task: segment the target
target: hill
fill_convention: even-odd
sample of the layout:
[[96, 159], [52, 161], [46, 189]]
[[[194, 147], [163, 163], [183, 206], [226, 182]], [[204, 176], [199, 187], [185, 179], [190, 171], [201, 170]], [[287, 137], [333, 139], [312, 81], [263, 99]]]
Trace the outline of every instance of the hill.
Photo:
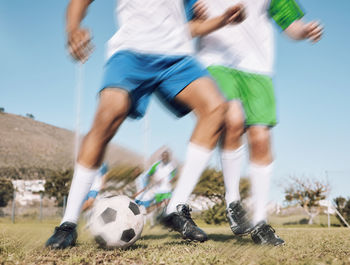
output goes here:
[[[4, 176], [16, 178], [35, 178], [41, 175], [46, 175], [44, 172], [68, 169], [73, 167], [74, 147], [74, 132], [60, 128], [22, 116], [6, 113], [0, 113], [0, 176]], [[119, 164], [141, 165], [143, 160], [142, 156], [125, 148], [111, 143], [106, 154], [106, 160], [111, 165]]]

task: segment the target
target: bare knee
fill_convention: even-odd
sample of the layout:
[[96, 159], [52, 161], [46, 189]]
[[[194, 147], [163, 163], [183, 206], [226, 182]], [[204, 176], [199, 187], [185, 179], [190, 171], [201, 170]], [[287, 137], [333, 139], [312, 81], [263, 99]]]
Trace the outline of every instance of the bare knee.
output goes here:
[[225, 121], [226, 137], [232, 139], [232, 141], [236, 140], [241, 137], [244, 132], [245, 120], [241, 105], [239, 102], [232, 102], [230, 103], [229, 104], [229, 108], [227, 112], [226, 111]]
[[225, 118], [226, 113], [228, 109], [228, 106], [226, 102], [219, 102], [215, 104], [208, 104], [207, 106], [203, 106], [200, 110], [197, 109], [196, 112], [198, 119], [203, 120], [209, 120], [214, 121], [217, 123], [224, 124]]
[[264, 164], [272, 162], [272, 156], [270, 138], [270, 132], [268, 128], [261, 127], [259, 128], [254, 128], [252, 127], [248, 129], [248, 134], [250, 149], [251, 156], [252, 160], [255, 160], [255, 162], [262, 163]]

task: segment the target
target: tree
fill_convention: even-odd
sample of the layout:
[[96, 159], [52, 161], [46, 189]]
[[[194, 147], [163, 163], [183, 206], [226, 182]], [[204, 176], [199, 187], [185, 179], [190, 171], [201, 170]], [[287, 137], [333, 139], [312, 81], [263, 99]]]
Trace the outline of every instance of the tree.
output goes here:
[[12, 183], [11, 180], [10, 180], [6, 178], [0, 178], [0, 207], [6, 207], [8, 203], [13, 197], [14, 188]]
[[[202, 213], [202, 217], [205, 222], [209, 224], [220, 224], [227, 221], [225, 212], [226, 210], [225, 196], [225, 192], [223, 176], [222, 172], [214, 169], [206, 169], [203, 173], [201, 177], [199, 182], [192, 193], [197, 196], [203, 196], [208, 198], [215, 203], [215, 205]], [[243, 200], [249, 196], [250, 188], [250, 181], [246, 178], [241, 178], [240, 185], [240, 191], [241, 199]]]
[[115, 191], [120, 192], [129, 196], [132, 196], [136, 191], [136, 186], [134, 182], [137, 177], [142, 173], [142, 168], [128, 165], [120, 165], [117, 167], [115, 167], [109, 170], [106, 177], [105, 182], [106, 182], [102, 191], [101, 192], [107, 191], [107, 190], [111, 191], [111, 190]]
[[[349, 224], [350, 220], [350, 197], [347, 201], [344, 197], [338, 197], [334, 199], [335, 205], [336, 203], [336, 208], [338, 211], [344, 218]], [[337, 218], [344, 227], [345, 225], [345, 224], [341, 218], [337, 215], [336, 216]]]
[[46, 194], [50, 197], [55, 198], [57, 206], [63, 206], [63, 198], [68, 195], [71, 182], [73, 174], [73, 170], [69, 169], [69, 170], [62, 171], [53, 173], [47, 180], [44, 186], [45, 190], [45, 194]]
[[314, 219], [320, 212], [320, 208], [319, 201], [325, 199], [330, 190], [329, 184], [316, 180], [307, 179], [303, 179], [295, 177], [291, 177], [287, 187], [285, 189], [285, 200], [290, 204], [298, 204], [302, 207], [309, 217], [308, 224], [313, 224]]
[[35, 119], [34, 115], [29, 113], [27, 113], [26, 116], [27, 117], [31, 119]]
[[5, 112], [5, 108], [4, 107], [0, 107], [0, 113], [4, 113]]

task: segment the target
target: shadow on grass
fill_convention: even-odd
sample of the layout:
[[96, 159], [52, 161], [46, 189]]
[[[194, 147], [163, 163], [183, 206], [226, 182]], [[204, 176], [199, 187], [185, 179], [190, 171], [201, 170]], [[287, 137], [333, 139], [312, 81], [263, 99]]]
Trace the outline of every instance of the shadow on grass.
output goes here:
[[286, 222], [282, 224], [284, 225], [299, 225], [308, 224], [308, 219], [304, 218], [298, 221]]
[[218, 242], [235, 241], [235, 243], [242, 244], [242, 245], [247, 244], [252, 244], [252, 241], [250, 237], [249, 236], [241, 237], [232, 235], [224, 234], [208, 234], [209, 240], [210, 240]]
[[167, 238], [173, 238], [171, 239], [179, 238], [179, 235], [175, 234], [149, 234], [141, 237], [142, 240], [157, 240]]
[[[242, 244], [253, 244], [251, 239], [250, 236], [243, 236], [245, 237], [236, 236], [232, 234], [208, 234], [208, 239], [212, 241], [219, 242], [234, 241], [232, 242], [244, 245]], [[148, 234], [140, 238], [144, 241], [157, 240], [169, 238], [170, 239], [182, 239], [182, 238], [179, 234], [173, 233], [175, 234]], [[181, 241], [176, 241], [163, 243], [166, 245], [170, 245], [175, 244], [179, 245], [188, 244], [195, 244], [200, 242], [194, 242], [183, 240]]]
[[[131, 250], [146, 249], [148, 248], [148, 245], [140, 242], [141, 243], [135, 243], [132, 245], [126, 248], [110, 247], [108, 247], [101, 245], [96, 244], [95, 247], [97, 250], [110, 252], [119, 251], [127, 251]], [[78, 247], [84, 246], [84, 244], [77, 244], [77, 245], [72, 248], [72, 249]]]
[[185, 245], [188, 246], [201, 244], [200, 242], [196, 242], [184, 240], [180, 240], [182, 241], [175, 241], [169, 242], [165, 242], [164, 245], [171, 246]]
[[124, 250], [132, 250], [147, 249], [148, 247], [148, 246], [144, 244], [140, 244], [136, 243], [137, 244], [132, 245], [126, 249]]

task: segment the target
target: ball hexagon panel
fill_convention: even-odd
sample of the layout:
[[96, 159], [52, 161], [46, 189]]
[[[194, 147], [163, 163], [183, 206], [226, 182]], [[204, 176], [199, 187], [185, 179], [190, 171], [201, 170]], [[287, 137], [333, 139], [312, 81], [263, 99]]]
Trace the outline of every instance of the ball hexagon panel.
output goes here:
[[121, 238], [121, 240], [128, 243], [129, 242], [133, 239], [136, 234], [135, 233], [134, 229], [130, 229], [123, 231]]
[[138, 206], [137, 207], [136, 203], [130, 202], [129, 205], [129, 209], [135, 214], [133, 215], [138, 215], [140, 214], [140, 210]]
[[116, 220], [117, 211], [109, 207], [107, 208], [102, 212], [101, 217], [103, 220], [104, 224], [107, 224]]

